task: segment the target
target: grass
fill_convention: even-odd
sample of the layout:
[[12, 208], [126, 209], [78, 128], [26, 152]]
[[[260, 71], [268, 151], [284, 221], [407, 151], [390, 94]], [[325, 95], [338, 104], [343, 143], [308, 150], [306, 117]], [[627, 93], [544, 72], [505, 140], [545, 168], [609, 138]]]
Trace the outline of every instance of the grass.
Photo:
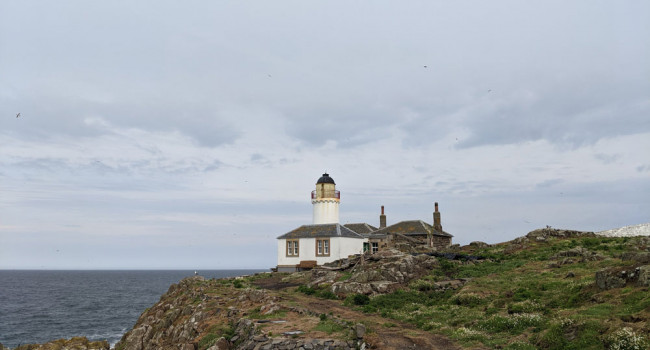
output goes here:
[[347, 328], [337, 323], [336, 323], [330, 319], [324, 319], [326, 320], [321, 320], [314, 328], [314, 330], [324, 332], [328, 334], [337, 333], [343, 332]]
[[287, 311], [285, 310], [281, 310], [274, 312], [265, 315], [260, 312], [260, 308], [254, 308], [256, 309], [249, 310], [247, 317], [247, 318], [252, 319], [265, 319], [282, 318], [286, 317]]
[[332, 292], [327, 284], [323, 284], [317, 288], [308, 287], [304, 285], [298, 286], [297, 291], [307, 295], [314, 296], [324, 299], [338, 299], [338, 296]]
[[202, 337], [199, 341], [197, 345], [199, 350], [204, 350], [216, 344], [216, 343], [222, 336], [228, 340], [234, 336], [234, 329], [232, 326], [228, 325], [217, 324], [212, 326], [208, 329], [207, 334]]
[[[440, 266], [424, 277], [409, 284], [409, 288], [373, 297], [363, 302], [355, 302], [354, 296], [349, 296], [344, 303], [368, 313], [377, 313], [384, 317], [413, 324], [419, 328], [445, 334], [466, 346], [511, 349], [604, 349], [611, 334], [618, 330], [623, 316], [645, 319], [650, 315], [650, 294], [646, 288], [631, 285], [619, 290], [601, 291], [594, 284], [594, 274], [599, 269], [612, 266], [628, 266], [632, 263], [617, 259], [621, 252], [636, 248], [634, 240], [626, 238], [578, 237], [570, 239], [551, 238], [543, 242], [532, 241], [527, 247], [509, 254], [504, 253], [504, 244], [481, 249], [471, 254], [486, 256], [488, 260], [480, 263], [466, 264], [439, 258]], [[574, 263], [554, 268], [549, 267], [550, 259], [559, 252], [581, 246], [604, 256], [604, 260], [580, 262], [577, 257]], [[472, 278], [461, 290], [435, 291], [434, 282], [448, 278]], [[626, 341], [638, 341], [631, 335]], [[569, 270], [576, 277], [567, 277]], [[647, 341], [640, 334], [639, 342]]]

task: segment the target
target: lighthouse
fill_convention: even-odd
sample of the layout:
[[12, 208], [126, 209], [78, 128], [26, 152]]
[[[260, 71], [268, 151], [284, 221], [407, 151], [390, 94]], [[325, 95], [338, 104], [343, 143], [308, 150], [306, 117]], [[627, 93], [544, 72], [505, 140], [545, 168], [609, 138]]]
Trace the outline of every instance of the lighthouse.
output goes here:
[[313, 206], [313, 224], [328, 224], [339, 223], [339, 214], [340, 192], [336, 190], [336, 185], [333, 179], [325, 172], [318, 180], [316, 184], [316, 189], [311, 194], [311, 199]]

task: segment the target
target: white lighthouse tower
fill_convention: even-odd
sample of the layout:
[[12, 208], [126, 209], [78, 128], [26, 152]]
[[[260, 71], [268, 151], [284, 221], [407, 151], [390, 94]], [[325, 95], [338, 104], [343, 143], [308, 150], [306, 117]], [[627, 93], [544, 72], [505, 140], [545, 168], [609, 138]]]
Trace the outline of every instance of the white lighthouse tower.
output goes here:
[[313, 207], [313, 224], [326, 224], [339, 223], [339, 214], [340, 192], [336, 190], [334, 181], [326, 172], [318, 180], [316, 184], [316, 190], [312, 191], [311, 196]]

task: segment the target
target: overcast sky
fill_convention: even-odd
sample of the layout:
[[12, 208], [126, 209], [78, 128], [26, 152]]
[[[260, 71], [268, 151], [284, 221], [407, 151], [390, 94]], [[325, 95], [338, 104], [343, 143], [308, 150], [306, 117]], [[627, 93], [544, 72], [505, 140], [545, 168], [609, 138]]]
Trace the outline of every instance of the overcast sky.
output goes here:
[[433, 203], [439, 201], [443, 227], [462, 245], [477, 240], [493, 243], [509, 240], [544, 226], [595, 231], [650, 222], [650, 3], [646, 1], [187, 1], [20, 1], [0, 1], [0, 268], [72, 269], [143, 268], [201, 269], [266, 268], [276, 265], [276, 237], [312, 220], [310, 193], [325, 170], [334, 178], [341, 193], [340, 222], [365, 222], [378, 226], [380, 206], [385, 205], [389, 224], [414, 218], [432, 222]]

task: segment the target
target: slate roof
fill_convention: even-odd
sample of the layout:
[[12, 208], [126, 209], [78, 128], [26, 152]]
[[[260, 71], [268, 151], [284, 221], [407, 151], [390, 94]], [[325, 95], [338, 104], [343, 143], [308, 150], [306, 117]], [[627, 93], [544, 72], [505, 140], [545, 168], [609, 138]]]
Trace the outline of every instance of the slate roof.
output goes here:
[[339, 224], [317, 224], [313, 225], [304, 225], [280, 236], [276, 239], [291, 239], [304, 238], [327, 237], [345, 237], [362, 239], [363, 237], [359, 234]]
[[403, 221], [379, 230], [372, 232], [372, 235], [377, 234], [399, 233], [408, 236], [428, 235], [430, 233], [437, 236], [452, 237], [454, 236], [444, 231], [438, 231], [434, 230], [433, 226], [421, 220], [411, 220], [407, 221]]
[[343, 225], [347, 228], [355, 232], [364, 235], [362, 234], [367, 234], [377, 230], [378, 228], [373, 226], [366, 223], [351, 223]]

